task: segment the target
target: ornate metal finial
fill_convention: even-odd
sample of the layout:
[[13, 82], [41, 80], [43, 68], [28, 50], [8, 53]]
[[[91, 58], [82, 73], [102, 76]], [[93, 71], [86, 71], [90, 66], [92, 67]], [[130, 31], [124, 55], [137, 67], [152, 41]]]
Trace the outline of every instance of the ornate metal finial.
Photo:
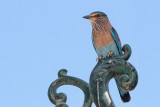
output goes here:
[[131, 49], [129, 45], [124, 45], [122, 49], [123, 49], [124, 53], [123, 55], [120, 55], [116, 57], [113, 57], [100, 60], [95, 67], [92, 72], [90, 78], [90, 82], [89, 84], [82, 80], [78, 78], [72, 77], [67, 75], [67, 70], [63, 69], [58, 72], [58, 79], [53, 82], [50, 86], [48, 92], [48, 96], [51, 102], [57, 106], [55, 107], [68, 107], [67, 103], [66, 105], [67, 96], [63, 93], [56, 93], [57, 90], [60, 86], [65, 85], [73, 85], [80, 88], [83, 92], [85, 96], [84, 102], [82, 107], [91, 107], [93, 101], [95, 103], [96, 107], [115, 107], [114, 103], [110, 95], [108, 85], [110, 80], [115, 77], [120, 77], [120, 82], [118, 83], [121, 88], [127, 91], [129, 91], [133, 90], [136, 86], [138, 82], [138, 75], [136, 69], [128, 62], [126, 62], [129, 58], [131, 54]]

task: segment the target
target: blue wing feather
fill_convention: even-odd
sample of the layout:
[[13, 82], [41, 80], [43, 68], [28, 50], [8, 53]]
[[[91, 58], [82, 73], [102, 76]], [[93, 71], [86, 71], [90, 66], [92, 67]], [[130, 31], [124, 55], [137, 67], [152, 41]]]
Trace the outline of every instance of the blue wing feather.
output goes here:
[[92, 43], [95, 50], [96, 50], [95, 47], [94, 39], [92, 35], [91, 37], [92, 39]]
[[120, 54], [122, 54], [121, 44], [117, 33], [115, 29], [112, 27], [111, 31], [110, 31], [113, 38], [117, 46], [119, 53]]
[[[119, 87], [118, 83], [119, 79], [117, 76], [115, 79], [120, 95], [123, 102], [129, 102], [131, 98], [130, 99], [130, 95], [129, 92], [126, 91]], [[119, 37], [115, 29], [112, 27], [111, 31], [110, 31], [113, 38], [116, 44], [120, 55], [122, 54], [121, 44], [119, 38]]]

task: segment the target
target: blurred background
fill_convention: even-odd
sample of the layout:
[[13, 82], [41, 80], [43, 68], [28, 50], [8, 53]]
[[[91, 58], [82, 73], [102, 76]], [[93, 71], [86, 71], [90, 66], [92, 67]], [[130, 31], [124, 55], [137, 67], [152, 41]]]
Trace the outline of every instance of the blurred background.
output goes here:
[[[96, 58], [97, 56], [92, 45], [91, 36], [91, 25], [89, 21], [82, 18], [83, 16], [95, 11], [101, 11], [107, 14], [111, 23], [118, 33], [121, 39], [122, 45], [127, 44], [131, 46], [133, 52], [129, 61], [132, 64], [136, 67], [139, 75], [139, 80], [138, 85], [134, 90], [130, 92], [132, 98], [130, 102], [124, 104], [121, 100], [114, 80], [111, 80], [109, 87], [112, 99], [117, 107], [159, 107], [160, 87], [160, 74], [159, 70], [160, 52], [159, 42], [160, 36], [158, 32], [160, 31], [160, 11], [160, 0], [103, 0], [97, 1], [99, 0], [1, 0], [0, 3], [0, 107], [55, 107], [49, 100], [47, 94], [49, 85], [56, 79], [58, 78], [57, 74], [60, 69], [64, 68], [68, 70], [68, 75], [80, 78], [88, 82], [89, 82], [90, 73], [96, 64]], [[82, 107], [84, 96], [82, 91], [76, 87], [72, 86], [63, 86], [58, 89], [58, 92], [62, 92], [66, 93], [68, 98], [67, 103], [70, 107]], [[95, 107], [94, 103], [91, 107]]]

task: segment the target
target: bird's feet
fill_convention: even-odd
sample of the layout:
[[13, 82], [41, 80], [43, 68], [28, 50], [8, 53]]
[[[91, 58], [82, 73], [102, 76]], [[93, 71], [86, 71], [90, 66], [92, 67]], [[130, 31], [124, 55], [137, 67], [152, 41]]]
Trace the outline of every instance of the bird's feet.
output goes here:
[[108, 53], [107, 56], [108, 58], [114, 54], [112, 51]]
[[99, 60], [104, 59], [104, 57], [100, 56], [101, 57], [97, 57], [96, 60], [96, 61]]

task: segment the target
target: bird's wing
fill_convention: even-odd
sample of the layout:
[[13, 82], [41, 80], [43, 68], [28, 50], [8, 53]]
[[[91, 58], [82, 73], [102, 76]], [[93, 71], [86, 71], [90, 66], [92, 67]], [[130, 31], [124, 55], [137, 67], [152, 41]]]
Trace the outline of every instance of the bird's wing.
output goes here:
[[122, 54], [121, 44], [118, 34], [114, 28], [112, 27], [111, 31], [110, 31], [113, 38], [117, 46], [119, 53]]
[[92, 35], [91, 37], [93, 46], [96, 51], [95, 46], [94, 39]]
[[[115, 78], [117, 85], [122, 101], [125, 102], [129, 102], [131, 98], [129, 92], [126, 91], [121, 88], [118, 83], [119, 82], [119, 78], [117, 77]], [[114, 28], [112, 27], [111, 31], [110, 31], [113, 38], [117, 46], [119, 53], [122, 54], [121, 44], [118, 34]]]

